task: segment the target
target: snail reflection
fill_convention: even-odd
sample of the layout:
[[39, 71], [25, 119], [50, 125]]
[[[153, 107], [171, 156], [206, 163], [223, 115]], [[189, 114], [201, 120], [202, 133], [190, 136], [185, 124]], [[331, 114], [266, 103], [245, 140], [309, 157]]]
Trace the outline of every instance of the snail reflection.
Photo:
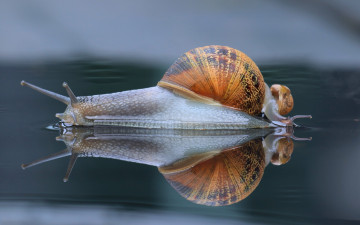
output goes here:
[[98, 157], [129, 161], [158, 167], [159, 171], [169, 183], [181, 196], [194, 203], [212, 206], [220, 206], [229, 205], [240, 201], [252, 193], [259, 184], [264, 172], [265, 167], [270, 163], [280, 165], [288, 162], [293, 150], [293, 140], [310, 140], [303, 138], [297, 138], [292, 135], [292, 131], [288, 128], [266, 129], [230, 130], [210, 130], [206, 131], [196, 130], [177, 130], [143, 129], [112, 127], [96, 127], [90, 128], [72, 127], [61, 129], [61, 135], [55, 139], [65, 142], [66, 149], [28, 164], [22, 164], [23, 169], [48, 161], [70, 155], [70, 160], [64, 181], [67, 181], [77, 158], [82, 157]]

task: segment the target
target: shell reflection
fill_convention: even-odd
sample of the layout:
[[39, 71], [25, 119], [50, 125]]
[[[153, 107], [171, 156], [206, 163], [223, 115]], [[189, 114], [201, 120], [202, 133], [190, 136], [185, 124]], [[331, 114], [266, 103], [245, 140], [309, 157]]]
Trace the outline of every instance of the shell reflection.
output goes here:
[[292, 133], [283, 128], [277, 129], [256, 129], [233, 131], [208, 131], [174, 130], [128, 129], [118, 128], [67, 128], [61, 131], [62, 135], [56, 138], [66, 144], [67, 149], [27, 164], [22, 165], [23, 169], [48, 161], [70, 155], [70, 160], [64, 181], [68, 180], [72, 169], [78, 157], [101, 157], [134, 162], [156, 166], [170, 184], [182, 196], [193, 203], [214, 206], [220, 206], [229, 205], [240, 201], [248, 196], [256, 189], [262, 178], [266, 166], [270, 161], [277, 166], [288, 162], [293, 150]]
[[265, 166], [265, 154], [262, 145], [262, 139], [257, 139], [248, 142], [239, 147], [219, 153], [211, 158], [198, 163], [192, 167], [183, 171], [170, 173], [161, 168], [159, 169], [170, 184], [185, 198], [195, 203], [212, 206], [220, 206], [233, 204], [245, 198], [255, 190], [259, 183], [263, 175]]

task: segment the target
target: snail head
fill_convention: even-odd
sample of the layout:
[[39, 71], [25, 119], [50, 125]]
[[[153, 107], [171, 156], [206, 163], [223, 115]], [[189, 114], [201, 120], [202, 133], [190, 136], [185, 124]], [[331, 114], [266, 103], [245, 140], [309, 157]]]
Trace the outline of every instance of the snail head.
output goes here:
[[68, 167], [63, 181], [67, 182], [77, 159], [80, 156], [86, 155], [86, 150], [88, 146], [84, 143], [88, 134], [86, 130], [66, 128], [67, 129], [61, 129], [61, 135], [55, 138], [57, 141], [61, 141], [65, 143], [66, 147], [64, 150], [49, 155], [26, 164], [22, 164], [21, 167], [24, 169], [30, 168], [30, 167], [50, 161], [68, 156], [70, 156]]
[[73, 107], [70, 105], [68, 105], [68, 106], [64, 112], [65, 113], [56, 113], [56, 115], [54, 115], [62, 121], [60, 122], [62, 122], [67, 125], [72, 125], [76, 124], [77, 120], [75, 115]]
[[285, 115], [289, 113], [290, 113], [293, 108], [294, 104], [293, 97], [292, 97], [290, 89], [286, 86], [285, 85], [273, 84], [270, 89], [272, 94], [276, 101], [278, 106], [278, 110], [280, 115]]
[[63, 86], [67, 92], [67, 93], [69, 97], [64, 96], [45, 89], [39, 87], [29, 83], [25, 81], [21, 81], [21, 85], [24, 86], [30, 87], [34, 90], [46, 95], [59, 101], [62, 102], [67, 105], [67, 107], [64, 113], [57, 113], [55, 116], [62, 120], [61, 121], [67, 125], [75, 125], [79, 124], [79, 119], [83, 119], [78, 111], [78, 109], [80, 105], [80, 103], [78, 99], [74, 94], [66, 82], [63, 83]]

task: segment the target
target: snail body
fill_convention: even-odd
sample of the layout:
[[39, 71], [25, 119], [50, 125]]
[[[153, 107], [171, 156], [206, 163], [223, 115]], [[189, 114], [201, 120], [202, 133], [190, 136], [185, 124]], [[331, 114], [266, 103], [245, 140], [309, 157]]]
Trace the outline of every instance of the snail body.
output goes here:
[[[181, 56], [167, 71], [156, 87], [100, 95], [76, 97], [66, 83], [62, 84], [70, 97], [66, 97], [49, 91], [23, 81], [21, 83], [58, 100], [68, 105], [64, 113], [55, 114], [65, 125], [79, 125], [88, 126], [103, 125], [148, 128], [193, 129], [228, 129], [261, 128], [276, 126], [292, 126], [294, 118], [308, 118], [312, 116], [305, 116], [283, 117], [290, 112], [293, 106], [293, 99], [289, 90], [286, 86], [274, 85], [270, 88], [265, 83], [260, 71], [254, 62], [243, 53], [232, 48], [214, 45], [193, 49]], [[255, 118], [264, 113], [270, 122]]]

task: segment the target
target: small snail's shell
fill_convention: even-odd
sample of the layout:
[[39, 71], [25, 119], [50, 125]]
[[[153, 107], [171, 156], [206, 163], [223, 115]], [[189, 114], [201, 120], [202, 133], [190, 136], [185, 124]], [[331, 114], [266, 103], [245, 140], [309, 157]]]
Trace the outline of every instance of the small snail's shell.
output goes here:
[[293, 154], [294, 145], [293, 141], [289, 138], [284, 137], [280, 139], [279, 138], [277, 145], [278, 146], [277, 150], [272, 156], [271, 160], [272, 164], [277, 165], [281, 165], [285, 164], [290, 160], [291, 156], [292, 152]]
[[256, 139], [234, 149], [224, 151], [210, 158], [205, 157], [204, 161], [198, 162], [190, 166], [184, 166], [184, 170], [172, 172], [170, 168], [159, 168], [159, 170], [173, 187], [185, 198], [195, 203], [200, 204], [214, 206], [221, 206], [233, 204], [245, 198], [254, 191], [262, 178], [265, 166], [265, 155], [261, 139]]
[[226, 106], [245, 112], [251, 115], [256, 115], [261, 113], [265, 96], [265, 84], [261, 72], [253, 61], [245, 54], [238, 50], [228, 47], [215, 45], [196, 48], [187, 52], [176, 61], [167, 71], [162, 79], [157, 85], [172, 89], [176, 89], [180, 92], [193, 92], [199, 95], [207, 97]]
[[293, 108], [294, 104], [293, 97], [292, 97], [290, 89], [286, 86], [284, 85], [275, 84], [271, 86], [271, 92], [276, 101], [278, 106], [278, 110], [280, 115], [285, 115], [289, 113], [290, 113]]

